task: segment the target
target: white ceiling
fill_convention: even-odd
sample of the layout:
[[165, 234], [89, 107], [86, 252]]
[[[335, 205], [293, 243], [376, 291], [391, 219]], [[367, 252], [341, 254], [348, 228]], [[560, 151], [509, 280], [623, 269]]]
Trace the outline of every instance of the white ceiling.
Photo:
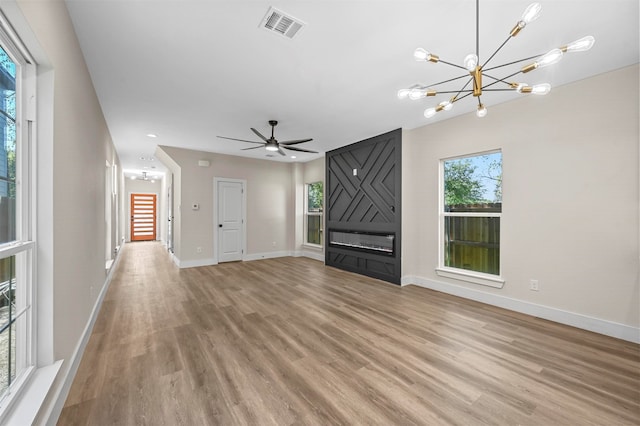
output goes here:
[[[240, 150], [254, 145], [216, 138], [217, 135], [258, 141], [250, 126], [269, 136], [268, 119], [279, 120], [275, 135], [278, 140], [314, 138], [298, 147], [323, 152], [398, 128], [414, 128], [476, 110], [476, 101], [470, 97], [457, 102], [452, 111], [444, 112], [431, 119], [423, 118], [424, 109], [452, 96], [447, 95], [415, 101], [397, 99], [396, 90], [417, 83], [430, 84], [461, 75], [461, 70], [442, 64], [414, 62], [413, 50], [421, 46], [449, 62], [460, 63], [466, 54], [475, 51], [475, 4], [473, 0], [298, 1], [180, 0], [66, 0], [68, 8], [114, 142], [124, 169], [162, 168], [158, 161], [151, 162], [157, 144], [257, 158], [267, 158], [265, 149]], [[531, 84], [550, 82], [554, 87], [639, 62], [639, 9], [638, 0], [542, 0], [542, 14], [499, 52], [491, 66], [539, 54], [589, 34], [597, 39], [592, 51], [568, 55], [557, 65], [513, 78]], [[480, 0], [480, 57], [483, 62], [506, 38], [531, 0]], [[291, 40], [258, 27], [271, 5], [308, 24]], [[495, 92], [482, 94], [490, 115], [492, 105], [524, 96], [516, 93]], [[322, 155], [296, 153], [297, 159], [275, 155], [274, 161], [308, 161]], [[499, 79], [520, 68], [521, 64], [493, 72]], [[593, 88], [594, 108], [612, 107], [598, 104], [598, 88]], [[145, 136], [151, 132], [159, 136], [154, 139]]]

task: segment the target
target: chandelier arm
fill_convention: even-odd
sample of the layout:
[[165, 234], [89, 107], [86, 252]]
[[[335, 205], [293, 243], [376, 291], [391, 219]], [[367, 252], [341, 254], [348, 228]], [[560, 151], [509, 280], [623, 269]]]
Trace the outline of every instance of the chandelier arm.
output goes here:
[[481, 68], [484, 68], [493, 58], [506, 44], [512, 37], [513, 36], [509, 36], [496, 50], [482, 65]]
[[507, 63], [501, 65], [495, 66], [491, 68], [483, 69], [483, 71], [489, 71], [507, 66], [517, 64], [517, 63], [537, 58], [543, 55], [544, 54], [539, 54], [541, 55], [537, 55], [521, 59]]
[[[456, 99], [457, 101], [457, 96], [464, 91], [467, 86], [472, 82], [475, 80], [472, 78], [470, 78], [468, 82], [461, 88], [453, 98], [454, 99], [453, 101], [454, 103]], [[468, 91], [466, 91], [466, 92], [470, 92]], [[471, 92], [473, 92], [472, 90]]]
[[450, 66], [452, 66], [457, 68], [464, 69], [466, 72], [466, 68], [460, 65], [459, 65], [445, 61], [441, 59], [438, 62], [446, 64]]
[[460, 89], [462, 90], [444, 91], [438, 91], [437, 94], [451, 94], [453, 93], [458, 94], [463, 92], [466, 93], [472, 93], [472, 90], [468, 90]]
[[494, 77], [484, 74], [482, 75], [484, 75], [497, 81], [495, 81], [486, 85], [482, 87], [482, 91], [489, 87], [498, 83], [502, 82], [506, 84], [511, 84], [505, 81], [506, 80], [516, 75], [521, 73], [523, 71], [519, 71], [512, 74], [501, 79], [498, 79]]
[[436, 83], [428, 85], [427, 87], [434, 87], [438, 85], [461, 79], [468, 76], [468, 73], [461, 76], [450, 79]]
[[459, 101], [469, 96], [471, 96], [473, 95], [473, 91], [469, 91], [469, 92], [462, 96], [458, 98], [454, 98], [456, 99], [451, 103]]
[[479, 58], [479, 0], [476, 0], [476, 57]]
[[515, 91], [518, 89], [512, 88], [506, 88], [504, 89], [483, 89], [483, 91]]
[[[452, 93], [457, 93], [449, 100], [452, 104], [464, 98], [473, 94], [473, 90], [465, 90], [465, 89], [473, 80], [473, 78], [470, 78], [467, 82], [461, 89], [456, 92], [449, 92]], [[467, 93], [461, 97], [457, 97], [463, 92]], [[441, 92], [439, 93], [443, 93], [445, 92]]]

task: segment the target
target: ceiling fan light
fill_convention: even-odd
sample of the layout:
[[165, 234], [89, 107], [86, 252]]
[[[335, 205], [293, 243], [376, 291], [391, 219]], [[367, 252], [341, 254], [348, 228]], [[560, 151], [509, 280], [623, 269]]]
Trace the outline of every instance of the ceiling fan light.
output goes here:
[[536, 2], [529, 5], [525, 10], [522, 15], [521, 20], [525, 25], [530, 23], [537, 19], [540, 15], [542, 7], [541, 4]]
[[564, 52], [579, 52], [586, 51], [592, 48], [595, 42], [595, 38], [592, 36], [586, 36], [582, 38], [572, 42], [565, 46], [560, 49]]
[[266, 144], [265, 149], [268, 151], [274, 151], [272, 152], [278, 151], [278, 146], [274, 144]]

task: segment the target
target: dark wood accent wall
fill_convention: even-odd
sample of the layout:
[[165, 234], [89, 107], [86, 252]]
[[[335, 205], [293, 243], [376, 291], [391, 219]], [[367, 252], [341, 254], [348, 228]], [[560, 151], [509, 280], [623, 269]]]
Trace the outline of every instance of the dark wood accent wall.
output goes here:
[[[326, 194], [325, 261], [327, 265], [385, 280], [400, 285], [401, 270], [401, 128], [387, 133], [331, 151], [326, 153]], [[331, 230], [388, 233], [395, 233], [395, 251], [393, 256], [371, 253], [330, 246], [328, 238]]]

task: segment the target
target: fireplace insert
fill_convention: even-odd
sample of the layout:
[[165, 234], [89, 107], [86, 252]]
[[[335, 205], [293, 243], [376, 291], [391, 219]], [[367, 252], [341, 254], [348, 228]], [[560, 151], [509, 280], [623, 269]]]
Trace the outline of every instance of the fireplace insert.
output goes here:
[[334, 230], [329, 230], [329, 245], [331, 246], [362, 251], [390, 256], [394, 256], [395, 248], [395, 235], [392, 233], [380, 233], [356, 231]]

